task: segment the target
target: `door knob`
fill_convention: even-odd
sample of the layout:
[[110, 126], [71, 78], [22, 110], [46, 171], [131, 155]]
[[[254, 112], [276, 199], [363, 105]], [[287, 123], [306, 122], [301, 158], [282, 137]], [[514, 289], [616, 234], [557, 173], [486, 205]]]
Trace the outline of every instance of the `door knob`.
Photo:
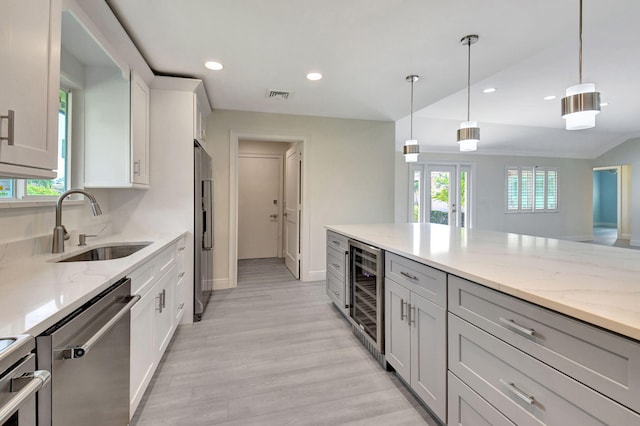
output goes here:
[[272, 214], [268, 216], [272, 219], [276, 219], [278, 216], [278, 214]]

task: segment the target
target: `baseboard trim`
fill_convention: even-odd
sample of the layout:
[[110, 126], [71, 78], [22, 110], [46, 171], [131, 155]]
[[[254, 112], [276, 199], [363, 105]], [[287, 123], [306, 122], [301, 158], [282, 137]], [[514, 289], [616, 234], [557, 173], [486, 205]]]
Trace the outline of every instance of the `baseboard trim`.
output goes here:
[[213, 284], [212, 286], [213, 290], [220, 290], [232, 288], [229, 282], [229, 278], [218, 278], [220, 279], [215, 279], [213, 280]]
[[303, 277], [302, 281], [322, 281], [326, 279], [326, 270], [322, 270], [320, 271], [310, 271]]

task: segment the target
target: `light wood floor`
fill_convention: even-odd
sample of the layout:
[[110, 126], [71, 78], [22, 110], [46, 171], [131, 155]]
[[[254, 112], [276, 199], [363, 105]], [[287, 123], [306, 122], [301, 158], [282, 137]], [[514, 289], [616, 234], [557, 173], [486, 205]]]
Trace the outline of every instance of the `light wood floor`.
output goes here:
[[325, 293], [325, 281], [307, 283], [294, 280], [281, 261], [266, 259], [241, 261], [238, 270], [238, 288], [214, 292], [202, 322], [179, 327], [174, 338], [132, 422], [135, 426], [199, 425], [437, 425], [392, 373], [384, 371], [353, 336], [347, 323], [333, 307]]

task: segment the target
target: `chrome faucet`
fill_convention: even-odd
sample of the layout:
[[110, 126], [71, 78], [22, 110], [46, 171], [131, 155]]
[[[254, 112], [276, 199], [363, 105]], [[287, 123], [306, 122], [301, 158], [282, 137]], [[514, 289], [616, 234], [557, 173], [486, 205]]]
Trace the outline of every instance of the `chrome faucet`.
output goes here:
[[84, 190], [78, 189], [71, 189], [60, 195], [56, 204], [56, 224], [53, 232], [52, 253], [64, 253], [64, 240], [70, 239], [70, 237], [66, 229], [62, 224], [62, 201], [68, 196], [75, 193], [82, 194], [89, 198], [93, 215], [95, 216], [103, 214], [95, 197], [90, 193]]

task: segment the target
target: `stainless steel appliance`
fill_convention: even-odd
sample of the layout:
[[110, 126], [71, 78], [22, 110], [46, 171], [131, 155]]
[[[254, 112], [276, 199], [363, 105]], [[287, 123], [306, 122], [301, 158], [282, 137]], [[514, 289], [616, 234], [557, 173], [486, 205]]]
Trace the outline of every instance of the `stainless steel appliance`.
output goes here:
[[350, 308], [349, 315], [354, 325], [354, 333], [383, 366], [387, 366], [384, 357], [384, 267], [383, 250], [354, 240], [349, 240], [349, 263], [350, 269], [349, 278]]
[[195, 215], [194, 240], [194, 308], [193, 321], [200, 321], [208, 303], [212, 289], [213, 273], [212, 262], [212, 251], [214, 247], [213, 230], [213, 186], [211, 158], [196, 140], [194, 143], [194, 211]]
[[36, 406], [36, 399], [38, 391], [50, 381], [50, 375], [49, 371], [35, 371], [36, 365], [36, 356], [33, 352], [35, 348], [35, 339], [29, 335], [19, 335], [21, 336], [0, 339], [0, 426], [33, 426], [37, 425]]
[[114, 426], [129, 425], [129, 415], [130, 309], [140, 299], [140, 295], [130, 296], [131, 279], [125, 278], [107, 289], [36, 338], [38, 368], [51, 371], [52, 378], [50, 385], [45, 387], [38, 399], [39, 425], [75, 425]]

